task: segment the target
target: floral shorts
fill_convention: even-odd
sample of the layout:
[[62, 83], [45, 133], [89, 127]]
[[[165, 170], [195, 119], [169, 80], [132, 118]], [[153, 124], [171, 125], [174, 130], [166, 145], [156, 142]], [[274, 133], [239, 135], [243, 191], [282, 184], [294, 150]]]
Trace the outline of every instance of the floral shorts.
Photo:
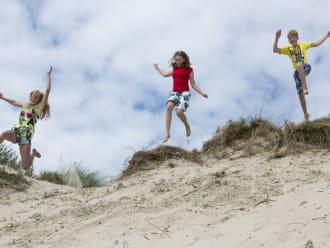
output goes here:
[[176, 107], [181, 109], [184, 111], [186, 111], [189, 106], [189, 102], [191, 95], [189, 91], [185, 91], [183, 92], [170, 92], [169, 98], [168, 98], [167, 102], [172, 101], [174, 102]]
[[[299, 74], [297, 70], [294, 73], [294, 79], [296, 83], [296, 85], [297, 93], [299, 94], [303, 91], [302, 82], [301, 84], [301, 79], [299, 78]], [[306, 77], [311, 71], [311, 65], [307, 64], [304, 64], [304, 69]]]

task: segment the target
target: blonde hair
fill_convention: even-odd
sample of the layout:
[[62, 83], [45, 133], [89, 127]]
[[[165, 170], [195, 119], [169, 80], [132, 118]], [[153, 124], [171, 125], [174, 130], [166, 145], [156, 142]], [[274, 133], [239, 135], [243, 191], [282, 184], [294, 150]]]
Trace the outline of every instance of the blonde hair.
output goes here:
[[298, 37], [299, 39], [298, 32], [295, 30], [293, 29], [289, 31], [287, 35], [288, 39], [290, 36], [296, 36], [298, 40]]
[[[41, 115], [38, 117], [41, 119], [46, 119], [50, 117], [50, 106], [48, 102], [47, 101], [45, 105], [41, 111]], [[30, 103], [26, 104], [29, 108], [30, 107], [36, 106], [38, 109], [38, 111], [40, 107], [40, 103], [41, 103], [44, 96], [44, 93], [38, 90], [34, 90], [30, 92], [30, 96], [34, 93], [36, 92], [37, 93], [41, 96], [40, 99], [40, 101], [36, 104], [34, 104], [34, 105], [29, 102]]]

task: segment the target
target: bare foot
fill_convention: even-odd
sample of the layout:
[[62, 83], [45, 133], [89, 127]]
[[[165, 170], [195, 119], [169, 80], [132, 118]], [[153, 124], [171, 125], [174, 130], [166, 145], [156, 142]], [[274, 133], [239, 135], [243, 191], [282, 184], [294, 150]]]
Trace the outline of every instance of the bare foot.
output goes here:
[[305, 121], [309, 121], [309, 116], [311, 115], [308, 114], [306, 115], [305, 116]]
[[41, 157], [41, 155], [36, 149], [32, 149], [32, 156], [39, 158]]
[[191, 130], [189, 125], [188, 124], [185, 126], [186, 130], [186, 135], [188, 138], [191, 134]]
[[168, 133], [164, 138], [162, 142], [164, 143], [167, 142], [170, 137], [170, 135]]

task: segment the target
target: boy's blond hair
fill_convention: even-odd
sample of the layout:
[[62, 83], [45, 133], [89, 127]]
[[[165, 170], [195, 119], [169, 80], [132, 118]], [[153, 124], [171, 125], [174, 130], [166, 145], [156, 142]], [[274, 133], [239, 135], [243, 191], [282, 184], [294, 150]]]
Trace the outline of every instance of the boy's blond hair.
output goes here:
[[298, 40], [298, 37], [299, 39], [298, 32], [295, 30], [293, 29], [289, 31], [287, 35], [288, 39], [290, 36], [296, 36]]

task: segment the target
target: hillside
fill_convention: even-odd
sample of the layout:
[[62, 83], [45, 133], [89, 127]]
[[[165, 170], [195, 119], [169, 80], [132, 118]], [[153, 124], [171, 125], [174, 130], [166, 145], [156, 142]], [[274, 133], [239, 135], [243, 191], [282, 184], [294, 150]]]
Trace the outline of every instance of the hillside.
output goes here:
[[265, 247], [302, 247], [306, 248], [329, 247], [330, 243], [329, 229], [330, 219], [330, 161], [328, 133], [328, 119], [322, 119], [299, 125], [287, 123], [280, 128], [264, 120], [256, 119], [249, 123], [244, 121], [230, 122], [224, 127], [218, 129], [213, 138], [205, 143], [201, 151], [186, 151], [177, 147], [162, 146], [149, 151], [142, 151], [135, 153], [119, 179], [104, 187], [81, 189], [47, 183], [31, 179], [26, 189], [17, 190], [0, 183], [0, 247], [143, 247], [242, 247], [246, 248]]

